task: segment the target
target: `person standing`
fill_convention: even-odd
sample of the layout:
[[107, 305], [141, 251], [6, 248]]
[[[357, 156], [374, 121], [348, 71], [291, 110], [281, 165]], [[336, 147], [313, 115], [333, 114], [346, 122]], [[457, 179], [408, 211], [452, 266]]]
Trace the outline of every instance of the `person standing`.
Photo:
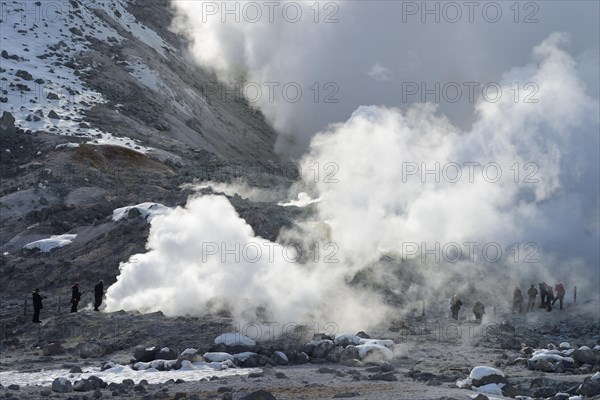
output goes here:
[[524, 299], [521, 291], [518, 287], [514, 289], [513, 296], [513, 307], [512, 311], [513, 313], [518, 312], [520, 315], [523, 311], [523, 301]]
[[538, 292], [538, 290], [534, 287], [533, 283], [527, 292], [528, 296], [528, 299], [527, 312], [531, 312], [534, 310], [535, 306], [535, 302]]
[[99, 282], [95, 285], [94, 290], [95, 301], [94, 304], [94, 311], [99, 311], [99, 308], [102, 303], [103, 291], [103, 280], [99, 280]]
[[555, 298], [554, 292], [552, 286], [547, 286], [546, 291], [546, 304], [547, 310], [548, 312], [552, 311], [552, 305]]
[[39, 293], [39, 288], [35, 288], [32, 295], [34, 312], [33, 317], [33, 322], [36, 323], [41, 323], [40, 319], [39, 318], [41, 309], [43, 309], [42, 297]]
[[482, 304], [480, 300], [477, 300], [473, 307], [473, 312], [475, 316], [476, 320], [481, 322], [482, 319], [484, 314], [485, 314], [485, 308], [483, 304]]
[[555, 285], [556, 296], [552, 303], [553, 306], [558, 299], [560, 306], [560, 310], [564, 309], [563, 308], [563, 300], [566, 293], [566, 291], [562, 283], [559, 283]]
[[458, 295], [454, 295], [451, 300], [451, 304], [452, 318], [456, 320], [458, 320], [458, 313], [460, 310], [463, 304], [461, 300], [456, 296]]
[[540, 298], [540, 308], [546, 308], [547, 306], [547, 291], [548, 285], [544, 282], [540, 283], [539, 282], [539, 286], [540, 292], [539, 290]]
[[79, 290], [79, 283], [74, 283], [76, 284], [72, 287], [71, 308], [71, 313], [73, 313], [77, 312], [78, 308], [78, 304], [81, 298], [81, 293]]

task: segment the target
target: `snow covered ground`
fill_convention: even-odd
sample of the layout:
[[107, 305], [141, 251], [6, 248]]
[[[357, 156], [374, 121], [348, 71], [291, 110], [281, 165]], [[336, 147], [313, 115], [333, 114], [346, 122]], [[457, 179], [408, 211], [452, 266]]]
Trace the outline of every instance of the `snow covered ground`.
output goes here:
[[43, 252], [49, 252], [56, 248], [62, 247], [71, 243], [77, 236], [77, 234], [65, 234], [61, 235], [54, 235], [49, 238], [35, 241], [28, 243], [23, 247], [27, 249], [32, 249], [37, 248]]
[[76, 3], [60, 2], [43, 3], [23, 2], [2, 2], [3, 15], [0, 45], [2, 53], [2, 77], [0, 98], [3, 110], [11, 112], [15, 119], [15, 125], [25, 130], [44, 131], [55, 134], [90, 138], [92, 144], [113, 144], [144, 152], [149, 150], [129, 138], [92, 128], [84, 120], [84, 114], [94, 106], [108, 101], [100, 93], [86, 86], [81, 78], [82, 74], [91, 73], [102, 66], [93, 64], [84, 64], [77, 58], [90, 49], [88, 36], [103, 42], [121, 42], [124, 38], [114, 29], [97, 16], [101, 9], [127, 30], [154, 48], [164, 56], [164, 48], [169, 47], [156, 33], [138, 23], [134, 17], [125, 10], [127, 0]]
[[158, 203], [149, 202], [145, 202], [140, 204], [118, 208], [113, 211], [112, 221], [118, 221], [122, 219], [127, 218], [128, 214], [131, 209], [136, 208], [140, 212], [140, 216], [148, 221], [150, 221], [153, 217], [167, 213], [170, 209], [170, 208]]
[[145, 379], [148, 383], [154, 384], [163, 383], [171, 379], [175, 380], [180, 379], [187, 381], [197, 381], [206, 380], [213, 376], [222, 377], [241, 375], [246, 375], [253, 372], [257, 372], [259, 369], [243, 369], [231, 368], [221, 369], [219, 363], [208, 364], [206, 363], [193, 363], [189, 367], [178, 370], [166, 371], [158, 371], [154, 369], [149, 369], [141, 371], [135, 371], [131, 367], [121, 365], [102, 371], [98, 368], [93, 368], [85, 369], [83, 373], [71, 373], [66, 369], [60, 369], [44, 370], [37, 372], [22, 372], [14, 371], [0, 372], [0, 382], [6, 386], [13, 384], [24, 386], [30, 386], [34, 385], [43, 386], [49, 386], [55, 378], [64, 378], [68, 379], [72, 382], [92, 376], [96, 376], [108, 383], [121, 383], [125, 379], [132, 379], [136, 384]]

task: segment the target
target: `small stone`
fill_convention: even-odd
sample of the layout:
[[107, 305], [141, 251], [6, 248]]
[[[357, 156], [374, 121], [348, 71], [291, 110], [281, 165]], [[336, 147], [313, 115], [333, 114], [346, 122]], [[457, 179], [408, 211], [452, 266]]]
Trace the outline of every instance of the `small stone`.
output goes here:
[[397, 377], [391, 372], [387, 372], [389, 373], [380, 373], [373, 375], [369, 376], [369, 380], [382, 381], [397, 381]]

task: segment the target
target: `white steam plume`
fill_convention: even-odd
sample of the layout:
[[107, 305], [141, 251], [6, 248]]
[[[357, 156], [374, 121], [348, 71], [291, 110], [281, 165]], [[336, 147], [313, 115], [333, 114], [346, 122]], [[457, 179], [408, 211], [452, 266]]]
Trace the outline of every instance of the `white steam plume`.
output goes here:
[[[402, 1], [303, 1], [259, 2], [240, 0], [226, 2], [207, 0], [173, 0], [172, 4], [177, 16], [172, 25], [174, 30], [189, 38], [192, 58], [202, 66], [216, 72], [222, 80], [247, 85], [249, 98], [263, 113], [279, 133], [276, 149], [283, 154], [298, 157], [305, 152], [313, 135], [333, 122], [345, 121], [358, 106], [368, 104], [379, 104], [406, 109], [412, 104], [427, 101], [439, 103], [440, 110], [462, 129], [467, 129], [477, 118], [473, 100], [469, 98], [466, 82], [477, 83], [476, 98], [481, 98], [482, 85], [500, 80], [503, 72], [526, 62], [530, 50], [555, 31], [568, 32], [572, 37], [572, 53], [597, 57], [600, 38], [590, 32], [599, 32], [599, 2], [565, 2], [517, 3], [489, 2], [477, 3], [471, 11], [463, 2], [437, 2], [433, 3]], [[454, 82], [463, 90], [457, 102], [437, 91], [438, 99], [425, 91]], [[586, 77], [595, 89], [598, 85], [597, 64], [593, 64]], [[287, 101], [282, 92], [286, 84], [298, 84], [303, 94], [298, 101], [293, 88], [289, 88]], [[408, 86], [414, 83], [419, 87], [418, 93], [411, 95]], [[454, 13], [460, 13], [460, 17], [452, 21]], [[500, 17], [492, 18], [497, 11]]]
[[342, 283], [347, 273], [342, 264], [326, 264], [320, 260], [307, 266], [293, 261], [298, 257], [293, 248], [286, 248], [254, 235], [251, 227], [239, 216], [224, 196], [206, 196], [190, 199], [185, 208], [177, 208], [168, 214], [152, 219], [147, 253], [134, 256], [120, 266], [121, 272], [117, 282], [107, 290], [107, 311], [138, 310], [145, 312], [161, 311], [168, 315], [201, 315], [223, 309], [229, 310], [237, 322], [251, 322], [261, 318], [281, 324], [298, 323], [334, 323], [340, 326], [358, 329], [362, 326], [368, 326], [380, 320], [385, 312], [376, 296], [354, 291]]
[[[313, 138], [309, 153], [303, 158], [304, 186], [320, 197], [317, 219], [282, 234], [281, 241], [333, 243], [339, 248], [335, 263], [325, 263], [323, 252], [317, 261], [309, 259], [302, 264], [287, 261], [280, 246], [270, 258], [268, 249], [277, 245], [255, 236], [250, 227], [240, 218], [224, 197], [214, 196], [190, 199], [186, 207], [153, 219], [147, 252], [122, 265], [117, 283], [108, 289], [107, 309], [162, 311], [169, 315], [204, 314], [226, 306], [238, 321], [252, 321], [259, 317], [284, 322], [334, 321], [341, 329], [364, 328], [388, 318], [391, 312], [377, 293], [347, 284], [359, 270], [373, 266], [372, 279], [377, 283], [387, 282], [410, 300], [433, 300], [438, 296], [459, 292], [509, 297], [513, 285], [525, 285], [543, 280], [551, 284], [562, 280], [570, 291], [575, 284], [587, 298], [597, 295], [598, 269], [598, 100], [590, 96], [580, 76], [579, 64], [562, 49], [566, 37], [555, 33], [533, 50], [534, 63], [505, 73], [502, 89], [507, 90], [516, 78], [538, 83], [538, 102], [530, 104], [508, 96], [495, 103], [480, 102], [477, 107], [478, 119], [469, 131], [461, 131], [431, 105], [415, 106], [405, 112], [395, 108], [368, 106], [358, 108], [347, 122], [333, 125]], [[487, 263], [477, 251], [474, 262], [438, 263], [412, 258], [413, 275], [404, 280], [383, 267], [380, 259], [383, 254], [407, 255], [402, 243], [460, 243], [471, 241], [499, 243], [505, 252], [500, 262]], [[481, 168], [475, 168], [475, 180], [470, 183], [465, 167], [458, 183], [435, 182], [427, 175], [424, 184], [419, 175], [402, 177], [403, 165], [413, 162], [435, 164], [498, 163], [504, 176], [493, 184], [482, 178]], [[538, 244], [537, 263], [524, 263], [524, 248], [516, 263], [506, 250], [513, 242]], [[538, 183], [523, 183], [527, 162], [536, 164]], [[335, 163], [334, 175], [324, 177], [326, 163]], [[248, 262], [257, 246], [263, 253], [256, 262]], [[514, 162], [522, 169], [519, 181], [514, 182]], [[237, 256], [222, 253], [238, 245]], [[207, 252], [209, 244], [217, 245], [217, 254]], [[314, 165], [319, 165], [321, 175], [315, 180]]]
[[[435, 105], [416, 106], [405, 112], [395, 108], [368, 106], [358, 108], [347, 122], [332, 125], [312, 140], [309, 154], [304, 157], [302, 171], [308, 170], [308, 166], [335, 164], [337, 184], [320, 178], [313, 183], [321, 199], [317, 205], [320, 218], [330, 225], [333, 238], [350, 257], [364, 264], [375, 262], [383, 252], [414, 256], [414, 247], [406, 247], [407, 242], [418, 244], [418, 250], [433, 249], [437, 242], [441, 247], [458, 242], [463, 253], [469, 249], [465, 242], [480, 242], [473, 264], [449, 268], [438, 262], [437, 268], [431, 266], [432, 255], [420, 267], [430, 286], [440, 288], [459, 275], [464, 284], [475, 282], [485, 291], [493, 292], [500, 276], [511, 278], [509, 285], [565, 281], [572, 290], [574, 285], [587, 288], [591, 297], [597, 296], [598, 268], [599, 135], [598, 100], [589, 96], [584, 82], [580, 79], [576, 62], [560, 46], [567, 40], [563, 34], [553, 34], [533, 50], [535, 63], [511, 70], [503, 77], [502, 90], [506, 92], [515, 80], [535, 81], [539, 88], [538, 103], [523, 103], [523, 96], [516, 102], [508, 95], [496, 103], [480, 102], [477, 107], [478, 118], [470, 131], [462, 131], [451, 124], [445, 117], [437, 116]], [[487, 243], [499, 243], [504, 253], [501, 261], [490, 255], [496, 265], [487, 265], [481, 246]], [[523, 247], [516, 263], [512, 243], [534, 243], [537, 263], [526, 260]], [[474, 167], [474, 180], [470, 182], [468, 164], [486, 165], [493, 162], [501, 168], [502, 176], [496, 183], [496, 168], [485, 174], [480, 167]], [[456, 168], [443, 169], [453, 163], [462, 166], [462, 177], [455, 184]], [[423, 164], [432, 171], [438, 162], [439, 178], [425, 173]], [[487, 273], [487, 282], [479, 279], [482, 272]], [[516, 182], [515, 165], [521, 171]], [[525, 179], [529, 176], [538, 181], [528, 183]], [[415, 165], [420, 173], [410, 175]]]

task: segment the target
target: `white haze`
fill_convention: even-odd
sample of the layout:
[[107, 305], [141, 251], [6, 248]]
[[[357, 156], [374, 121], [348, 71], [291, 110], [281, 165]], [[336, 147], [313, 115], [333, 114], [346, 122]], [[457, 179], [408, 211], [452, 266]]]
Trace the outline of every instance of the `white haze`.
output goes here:
[[[597, 60], [600, 44], [598, 15], [600, 6], [597, 2], [581, 1], [535, 2], [539, 10], [524, 7], [532, 3], [521, 2], [516, 24], [513, 3], [500, 2], [502, 15], [497, 23], [487, 22], [482, 11], [486, 2], [480, 2], [470, 22], [468, 8], [462, 7], [462, 17], [455, 23], [448, 23], [441, 14], [439, 24], [429, 15], [423, 24], [421, 12], [411, 16], [404, 10], [409, 2], [421, 6], [425, 2], [383, 1], [341, 1], [337, 2], [283, 1], [274, 9], [271, 23], [266, 2], [238, 1], [228, 3], [198, 0], [173, 0], [172, 5], [177, 15], [172, 28], [190, 38], [191, 57], [202, 67], [215, 71], [221, 79], [233, 83], [248, 83], [248, 95], [280, 134], [276, 149], [286, 155], [299, 156], [306, 150], [313, 135], [331, 123], [345, 121], [358, 106], [372, 104], [398, 106], [406, 110], [412, 104], [422, 102], [420, 94], [403, 97], [403, 88], [409, 82], [426, 83], [427, 88], [454, 82], [462, 86], [467, 82], [487, 83], [500, 81], [502, 74], [515, 66], [526, 64], [532, 48], [556, 31], [567, 32], [572, 38], [570, 46], [574, 54], [584, 59], [583, 68], [589, 68], [588, 85], [598, 97], [598, 77]], [[465, 130], [476, 118], [474, 102], [469, 100], [465, 88], [460, 100], [455, 102], [439, 100], [440, 110]], [[285, 101], [282, 92], [283, 85], [296, 82], [302, 90], [302, 98], [298, 102]], [[242, 16], [251, 15], [249, 5], [258, 4], [263, 15], [254, 24]], [[296, 22], [287, 22], [297, 6], [302, 6], [301, 18]], [[269, 97], [268, 81], [279, 85], [274, 92], [274, 102]], [[235, 22], [234, 15], [225, 13], [238, 7], [239, 22]], [[285, 4], [294, 4], [285, 15], [283, 11]], [[445, 2], [435, 2], [428, 5], [441, 7]], [[315, 82], [320, 88], [315, 102]], [[216, 4], [215, 16], [208, 11]], [[262, 88], [258, 97], [255, 84]], [[525, 23], [527, 16], [536, 22]], [[319, 23], [314, 22], [317, 8]], [[435, 101], [430, 94], [424, 100]]]
[[[318, 199], [315, 218], [281, 234], [280, 242], [336, 244], [336, 263], [324, 263], [324, 256], [299, 263], [286, 261], [279, 246], [270, 260], [265, 250], [276, 245], [256, 236], [223, 196], [192, 197], [186, 207], [153, 219], [147, 252], [122, 265], [117, 283], [108, 289], [107, 309], [160, 310], [170, 315], [204, 314], [226, 306], [238, 321], [255, 321], [257, 307], [267, 307], [261, 318], [285, 322], [335, 321], [342, 329], [364, 329], [387, 318], [393, 312], [375, 291], [346, 285], [361, 269], [372, 268], [371, 283], [388, 285], [411, 301], [422, 300], [444, 304], [452, 293], [475, 297], [509, 298], [513, 288], [539, 282], [564, 282], [569, 292], [577, 284], [584, 299], [599, 295], [599, 166], [598, 41], [583, 29], [597, 26], [585, 4], [576, 2], [568, 11], [560, 3], [542, 7], [546, 19], [533, 26], [499, 24], [495, 26], [434, 24], [428, 34], [418, 35], [424, 27], [410, 23], [398, 29], [416, 36], [397, 36], [389, 24], [376, 22], [392, 7], [378, 2], [365, 9], [364, 2], [341, 2], [345, 24], [316, 27], [278, 23], [264, 25], [224, 24], [214, 19], [202, 24], [198, 19], [201, 2], [173, 2], [179, 16], [177, 29], [190, 35], [194, 59], [226, 79], [240, 74], [257, 81], [322, 81], [330, 73], [340, 77], [340, 88], [347, 90], [338, 105], [278, 102], [257, 104], [281, 135], [278, 150], [292, 154], [305, 151], [300, 163], [305, 174], [290, 196], [305, 191]], [[496, 103], [481, 101], [452, 108], [449, 104], [406, 104], [394, 100], [388, 85], [404, 80], [429, 80], [438, 77], [451, 80], [499, 82], [505, 95]], [[469, 182], [465, 168], [459, 183], [433, 182], [430, 174], [424, 183], [414, 176], [403, 179], [403, 164], [499, 163], [503, 175], [498, 182], [488, 183], [477, 168], [474, 182]], [[486, 262], [479, 248], [473, 261], [437, 262], [405, 253], [407, 242], [428, 245], [471, 242], [500, 244], [504, 253], [500, 261]], [[221, 249], [257, 243], [264, 253], [257, 263], [214, 255], [203, 260], [203, 243], [217, 243]], [[380, 260], [383, 254], [405, 259], [416, 279], [404, 282]], [[515, 82], [536, 82], [538, 103], [524, 103], [525, 90], [515, 102], [510, 86]], [[537, 263], [524, 262], [526, 243], [535, 243]], [[527, 162], [537, 166], [536, 183], [524, 183]], [[581, 23], [571, 26], [558, 16], [577, 13]], [[518, 262], [509, 248], [514, 242], [521, 246]], [[519, 183], [515, 183], [511, 165], [520, 166]], [[241, 187], [255, 199], [270, 196]], [[564, 28], [569, 34], [553, 33], [550, 27]], [[365, 29], [354, 29], [359, 22], [368, 22]], [[315, 164], [321, 169], [317, 180], [314, 173]]]

